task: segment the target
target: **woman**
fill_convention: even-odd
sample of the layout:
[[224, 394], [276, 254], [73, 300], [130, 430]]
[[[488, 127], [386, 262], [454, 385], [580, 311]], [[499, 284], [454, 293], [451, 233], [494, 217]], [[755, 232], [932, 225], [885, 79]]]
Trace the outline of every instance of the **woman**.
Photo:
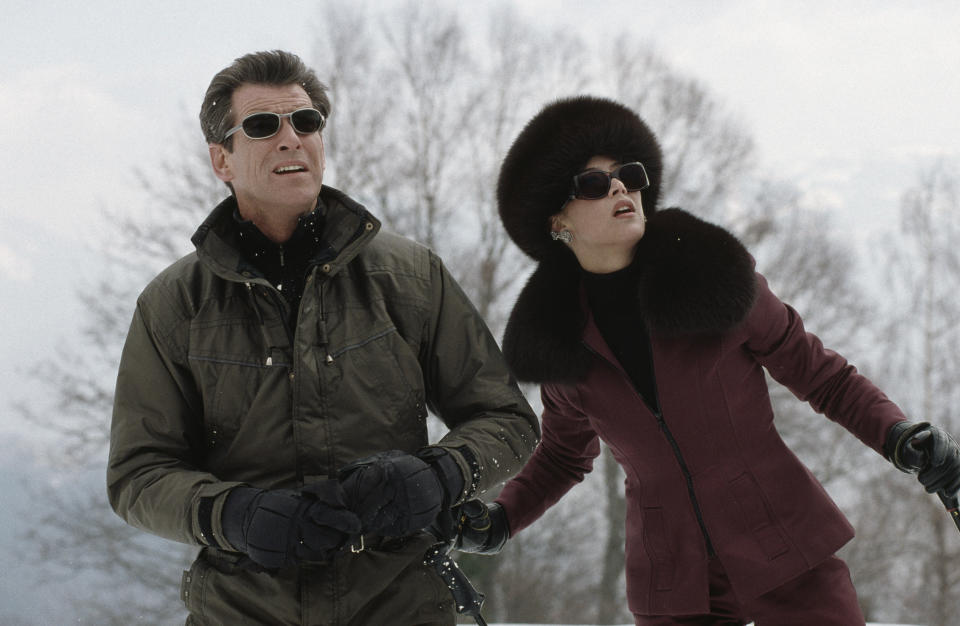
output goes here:
[[464, 551], [494, 553], [511, 537], [529, 525], [589, 472], [604, 440], [626, 473], [626, 573], [628, 602], [637, 624], [786, 623], [844, 625], [864, 623], [847, 567], [834, 553], [852, 538], [854, 530], [811, 473], [786, 446], [775, 429], [764, 371], [905, 471], [924, 470], [919, 477], [929, 491], [955, 492], [960, 485], [960, 450], [947, 433], [926, 423], [910, 424], [898, 407], [851, 365], [804, 330], [800, 316], [771, 292], [749, 253], [731, 234], [678, 209], [656, 210], [662, 164], [660, 148], [652, 132], [634, 112], [610, 100], [580, 97], [549, 104], [522, 130], [503, 162], [498, 185], [499, 210], [506, 230], [521, 249], [539, 263], [511, 313], [502, 347], [518, 379], [541, 383], [543, 439], [532, 458], [489, 507], [476, 501], [465, 504], [459, 547]]

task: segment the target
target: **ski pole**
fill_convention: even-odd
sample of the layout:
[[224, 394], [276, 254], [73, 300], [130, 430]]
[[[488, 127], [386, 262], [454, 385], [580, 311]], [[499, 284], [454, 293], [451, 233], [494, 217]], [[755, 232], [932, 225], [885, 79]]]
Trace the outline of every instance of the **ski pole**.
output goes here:
[[957, 495], [949, 496], [939, 491], [937, 495], [938, 495], [945, 508], [952, 518], [959, 531], [960, 531], [960, 504], [960, 500]]
[[429, 549], [425, 556], [425, 563], [433, 565], [438, 574], [450, 590], [455, 602], [457, 612], [474, 618], [478, 626], [489, 626], [480, 613], [485, 596], [476, 589], [449, 553], [451, 545], [444, 543], [438, 543]]
[[[938, 490], [937, 494], [946, 510], [950, 515], [960, 532], [960, 501], [957, 494], [950, 495]], [[924, 448], [926, 443], [930, 437], [929, 431], [919, 433], [913, 440], [907, 444], [911, 449], [920, 454], [923, 460], [921, 464], [925, 467], [928, 463], [929, 459], [929, 453]]]

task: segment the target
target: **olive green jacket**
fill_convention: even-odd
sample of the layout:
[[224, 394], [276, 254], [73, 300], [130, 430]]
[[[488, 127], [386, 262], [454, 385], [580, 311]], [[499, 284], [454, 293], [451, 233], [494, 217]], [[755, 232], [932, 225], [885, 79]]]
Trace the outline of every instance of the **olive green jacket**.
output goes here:
[[[109, 499], [116, 512], [131, 525], [175, 541], [230, 550], [218, 521], [226, 491], [242, 483], [264, 488], [296, 487], [334, 475], [345, 463], [392, 448], [412, 452], [428, 444], [427, 415], [431, 409], [450, 430], [437, 444], [450, 450], [467, 478], [459, 502], [506, 480], [523, 466], [539, 439], [538, 421], [512, 378], [493, 337], [464, 293], [429, 249], [401, 237], [379, 232], [379, 222], [357, 203], [335, 189], [324, 187], [320, 197], [326, 208], [325, 236], [329, 244], [311, 268], [294, 328], [289, 328], [287, 304], [279, 292], [242, 259], [235, 246], [234, 199], [228, 198], [215, 209], [192, 238], [197, 250], [160, 273], [140, 295], [120, 363], [115, 397], [107, 478]], [[198, 515], [201, 499], [214, 503], [213, 538], [204, 535]], [[457, 448], [472, 452], [474, 467]]]

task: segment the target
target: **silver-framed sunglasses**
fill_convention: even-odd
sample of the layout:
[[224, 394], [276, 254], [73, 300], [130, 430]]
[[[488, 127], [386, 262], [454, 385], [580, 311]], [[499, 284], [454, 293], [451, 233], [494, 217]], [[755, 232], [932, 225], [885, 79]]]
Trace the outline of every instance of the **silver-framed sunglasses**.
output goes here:
[[277, 134], [280, 130], [283, 118], [289, 118], [291, 125], [298, 134], [309, 134], [321, 131], [325, 125], [325, 116], [317, 109], [307, 107], [283, 114], [271, 112], [259, 112], [248, 115], [242, 120], [240, 124], [228, 130], [224, 136], [224, 141], [240, 130], [250, 139], [267, 139]]

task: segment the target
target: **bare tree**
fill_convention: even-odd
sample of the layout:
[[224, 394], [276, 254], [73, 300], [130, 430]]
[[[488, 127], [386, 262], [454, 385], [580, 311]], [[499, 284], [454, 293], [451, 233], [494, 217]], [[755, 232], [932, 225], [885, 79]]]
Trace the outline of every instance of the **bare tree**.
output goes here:
[[[886, 294], [890, 312], [888, 361], [891, 388], [895, 389], [907, 414], [918, 420], [927, 420], [955, 434], [960, 426], [956, 411], [960, 398], [960, 356], [955, 348], [960, 342], [960, 329], [955, 322], [960, 316], [960, 249], [960, 169], [942, 160], [920, 174], [916, 184], [902, 197], [900, 230], [880, 246], [888, 282]], [[960, 574], [948, 565], [960, 557], [960, 545], [953, 524], [935, 497], [925, 494], [913, 478], [888, 471], [871, 491], [880, 511], [899, 511], [890, 517], [895, 523], [882, 537], [883, 544], [891, 549], [888, 557], [894, 571], [905, 572], [886, 590], [904, 609], [893, 617], [943, 626], [955, 623], [960, 606], [955, 590], [960, 582]]]
[[[733, 222], [745, 242], [758, 259], [758, 269], [763, 273], [778, 296], [801, 314], [808, 331], [818, 334], [826, 345], [848, 355], [866, 358], [868, 342], [873, 338], [868, 325], [871, 303], [857, 280], [855, 250], [844, 245], [844, 238], [835, 233], [827, 212], [805, 201], [794, 186], [763, 180], [757, 187], [748, 209]], [[777, 427], [790, 446], [815, 472], [820, 481], [829, 486], [834, 479], [850, 476], [866, 457], [875, 454], [860, 444], [840, 427], [816, 415], [807, 404], [799, 402], [786, 388], [773, 384], [770, 391], [777, 415]]]
[[79, 323], [79, 342], [69, 343], [54, 357], [39, 360], [29, 373], [49, 385], [50, 395], [40, 402], [36, 398], [18, 403], [23, 417], [59, 436], [49, 455], [55, 467], [70, 474], [70, 479], [48, 488], [41, 500], [49, 505], [26, 538], [36, 547], [50, 580], [86, 580], [70, 587], [76, 591], [71, 600], [77, 615], [94, 623], [125, 625], [139, 620], [164, 624], [184, 618], [178, 597], [180, 566], [188, 563], [193, 549], [186, 546], [175, 547], [124, 524], [110, 509], [103, 484], [116, 371], [137, 294], [158, 271], [188, 250], [190, 236], [215, 201], [226, 195], [226, 188], [209, 173], [205, 145], [190, 143], [176, 158], [135, 173], [145, 194], [144, 207], [104, 211], [106, 226], [94, 248], [98, 270], [87, 274], [94, 278], [79, 288], [76, 297], [84, 304], [85, 316]]
[[614, 61], [608, 65], [611, 71], [608, 89], [613, 96], [638, 110], [657, 134], [664, 152], [664, 167], [662, 185], [662, 206], [678, 206], [708, 219], [721, 219], [725, 217], [728, 202], [739, 186], [751, 175], [754, 164], [754, 142], [736, 118], [700, 80], [680, 73], [666, 61], [648, 44], [625, 32], [616, 38], [612, 50], [616, 51]]
[[391, 94], [399, 89], [395, 75], [386, 68], [376, 19], [354, 3], [326, 2], [321, 10], [313, 52], [314, 64], [318, 74], [328, 87], [332, 105], [331, 119], [324, 131], [325, 144], [328, 160], [326, 180], [374, 207], [389, 224], [393, 208], [392, 195], [397, 177], [394, 165], [397, 159], [395, 149], [402, 124]]
[[[488, 24], [466, 24], [456, 11], [433, 3], [407, 3], [385, 14], [342, 1], [324, 2], [313, 54], [318, 73], [330, 88], [334, 111], [324, 132], [329, 164], [327, 180], [364, 203], [391, 229], [419, 240], [439, 251], [497, 335], [529, 265], [508, 239], [499, 222], [494, 193], [500, 161], [522, 125], [548, 100], [586, 92], [618, 98], [640, 111], [661, 138], [666, 154], [664, 204], [675, 204], [735, 229], [753, 251], [781, 295], [799, 304], [810, 324], [845, 336], [862, 307], [849, 278], [850, 259], [789, 186], [768, 185], [745, 191], [744, 181], [754, 179], [752, 140], [703, 84], [677, 72], [649, 48], [625, 35], [617, 40], [618, 58], [599, 54], [578, 33], [544, 28], [521, 20], [506, 4], [491, 13]], [[114, 214], [111, 230], [96, 252], [107, 258], [109, 271], [82, 291], [90, 318], [83, 320], [85, 342], [41, 367], [51, 384], [51, 408], [24, 411], [61, 433], [78, 467], [99, 467], [105, 457], [107, 430], [117, 363], [137, 291], [160, 269], [190, 249], [189, 236], [226, 190], [210, 173], [204, 146], [189, 142], [177, 156], [138, 174], [145, 198], [143, 210]], [[624, 501], [621, 469], [606, 452], [584, 488], [577, 488], [496, 558], [462, 559], [488, 597], [488, 615], [499, 620], [618, 623], [629, 620], [623, 585]], [[108, 578], [119, 596], [157, 598], [140, 592], [170, 558], [146, 551], [147, 536], [123, 525], [108, 509], [103, 498], [92, 490], [88, 503], [71, 509], [79, 525], [48, 518], [58, 540], [49, 544], [49, 557], [66, 554]], [[807, 429], [790, 419], [784, 422], [787, 436], [829, 477], [848, 471], [831, 451], [832, 434], [805, 439]], [[106, 624], [134, 621], [107, 597], [83, 610]], [[176, 580], [163, 580], [166, 606], [178, 606]], [[167, 621], [152, 604], [133, 609], [153, 621]], [[827, 295], [838, 294], [831, 306], [821, 304]]]

